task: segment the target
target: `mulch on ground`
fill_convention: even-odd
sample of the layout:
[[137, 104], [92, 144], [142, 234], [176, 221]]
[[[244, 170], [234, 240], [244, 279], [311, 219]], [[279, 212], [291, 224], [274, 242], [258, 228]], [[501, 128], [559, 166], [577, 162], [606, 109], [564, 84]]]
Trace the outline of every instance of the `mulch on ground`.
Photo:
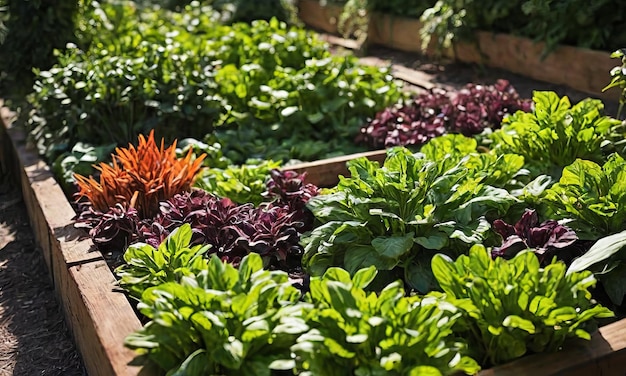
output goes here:
[[65, 324], [64, 319], [40, 251], [36, 245], [23, 202], [17, 189], [17, 183], [0, 170], [0, 376], [12, 375], [17, 376], [52, 375], [77, 376], [87, 375], [69, 332]]

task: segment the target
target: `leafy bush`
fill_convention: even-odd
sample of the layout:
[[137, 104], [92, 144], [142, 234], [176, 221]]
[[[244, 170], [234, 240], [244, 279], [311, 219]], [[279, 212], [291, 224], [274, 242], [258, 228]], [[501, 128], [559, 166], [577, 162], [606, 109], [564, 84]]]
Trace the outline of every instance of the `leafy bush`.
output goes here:
[[[245, 0], [202, 0], [200, 3], [209, 5], [217, 11], [222, 13], [221, 18], [229, 23], [238, 22], [251, 22], [255, 20], [269, 20], [275, 17], [281, 21], [293, 23], [297, 22], [297, 10], [293, 0], [266, 0], [262, 2], [252, 2]], [[167, 8], [180, 11], [194, 2], [193, 0], [157, 0]]]
[[292, 349], [299, 364], [299, 371], [314, 375], [372, 375], [376, 374], [395, 375], [448, 375], [460, 373], [474, 374], [480, 368], [476, 361], [468, 357], [466, 344], [456, 339], [452, 331], [461, 313], [455, 307], [436, 299], [407, 296], [400, 281], [389, 284], [379, 293], [366, 291], [367, 286], [371, 283], [378, 271], [372, 266], [359, 270], [351, 279], [348, 272], [339, 268], [330, 268], [320, 277], [312, 277], [310, 284], [310, 291], [304, 298], [314, 306], [305, 316], [309, 331], [301, 335]]
[[194, 2], [179, 13], [161, 9], [139, 8], [117, 4], [100, 4], [81, 25], [85, 46], [71, 48], [59, 56], [59, 64], [50, 69], [39, 71], [31, 102], [37, 112], [30, 127], [41, 152], [51, 159], [70, 151], [74, 144], [81, 142], [97, 146], [110, 144], [123, 145], [153, 129], [168, 141], [190, 137], [203, 140], [208, 144], [221, 143], [224, 155], [239, 165], [252, 157], [285, 161], [291, 159], [312, 160], [335, 154], [363, 150], [351, 143], [362, 121], [401, 96], [399, 86], [385, 70], [359, 65], [355, 57], [331, 57], [326, 44], [307, 31], [286, 25], [275, 19], [227, 26], [219, 23], [219, 14]]
[[158, 210], [159, 202], [172, 197], [176, 194], [190, 189], [195, 177], [201, 166], [203, 155], [193, 160], [191, 151], [182, 159], [178, 159], [175, 152], [176, 143], [165, 149], [163, 139], [159, 148], [156, 143], [154, 137], [154, 132], [150, 132], [147, 140], [143, 135], [139, 135], [139, 143], [137, 147], [130, 145], [126, 148], [116, 148], [112, 165], [102, 163], [96, 167], [100, 175], [98, 181], [93, 177], [87, 177], [80, 175], [74, 175], [80, 190], [76, 195], [80, 198], [86, 198], [92, 207], [97, 211], [104, 213], [118, 204], [136, 209], [140, 218], [151, 218]]
[[296, 159], [301, 160], [314, 160], [341, 154], [362, 151], [362, 147], [355, 146], [353, 141], [363, 121], [369, 116], [373, 116], [377, 110], [397, 101], [401, 96], [399, 86], [385, 69], [363, 66], [353, 57], [328, 57], [320, 59], [309, 59], [302, 68], [277, 67], [270, 79], [266, 80], [263, 74], [266, 70], [257, 64], [248, 64], [238, 68], [232, 65], [223, 67], [217, 75], [216, 80], [222, 89], [221, 94], [233, 107], [233, 116], [225, 120], [236, 125], [232, 128], [221, 127], [216, 133], [217, 140], [223, 145], [226, 155], [236, 163], [241, 163], [250, 157], [280, 160]]
[[513, 178], [524, 163], [522, 157], [473, 154], [442, 170], [447, 160], [431, 161], [400, 147], [389, 149], [384, 165], [361, 158], [347, 163], [351, 176], [347, 178], [342, 177], [336, 187], [310, 200], [308, 205], [316, 218], [316, 228], [302, 237], [305, 248], [303, 263], [312, 275], [321, 275], [330, 266], [340, 266], [352, 273], [363, 267], [376, 266], [382, 278], [394, 280], [402, 277], [408, 287], [425, 293], [435, 287], [429, 268], [431, 257], [440, 249], [453, 256], [465, 253], [474, 244], [488, 241], [491, 234], [488, 218], [503, 215], [518, 200], [498, 185]]
[[135, 139], [140, 134], [146, 134], [155, 128], [159, 135], [171, 141], [179, 136], [201, 138], [207, 133], [212, 131], [223, 111], [223, 102], [215, 93], [215, 82], [210, 78], [213, 74], [209, 66], [201, 67], [197, 53], [171, 41], [167, 45], [121, 38], [117, 44], [131, 43], [119, 48], [132, 50], [132, 53], [120, 54], [102, 52], [100, 44], [85, 52], [73, 47], [59, 57], [59, 65], [48, 70], [39, 72], [31, 101], [38, 113], [31, 121], [31, 133], [37, 141], [40, 152], [50, 158], [54, 158], [78, 142], [85, 142], [95, 145], [123, 145]]
[[83, 1], [73, 0], [64, 1], [60, 3], [43, 0], [4, 0], [0, 4], [3, 8], [0, 13], [6, 12], [6, 18], [3, 23], [7, 33], [2, 40], [2, 53], [0, 53], [0, 72], [4, 73], [0, 85], [4, 98], [12, 96], [19, 100], [31, 90], [34, 79], [33, 68], [42, 69], [48, 69], [56, 63], [54, 49], [64, 49], [67, 43], [76, 42], [75, 29], [75, 20], [80, 8], [84, 6]]
[[595, 318], [613, 317], [613, 313], [605, 307], [594, 305], [588, 289], [594, 286], [596, 281], [591, 272], [567, 273], [563, 262], [553, 262], [541, 269], [539, 261], [533, 252], [529, 251], [520, 253], [510, 260], [499, 258], [492, 260], [485, 248], [477, 245], [470, 250], [469, 255], [462, 255], [455, 262], [440, 253], [432, 258], [432, 270], [448, 300], [464, 313], [463, 324], [472, 354], [484, 366], [504, 363], [530, 352], [540, 353], [558, 350], [567, 338], [574, 337], [590, 339], [590, 332], [596, 329]]

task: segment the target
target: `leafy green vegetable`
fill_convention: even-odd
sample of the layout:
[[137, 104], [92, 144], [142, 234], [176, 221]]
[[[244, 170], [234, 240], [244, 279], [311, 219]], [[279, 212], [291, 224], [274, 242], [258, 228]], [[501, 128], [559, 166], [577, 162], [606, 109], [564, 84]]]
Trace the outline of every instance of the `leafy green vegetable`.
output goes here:
[[469, 342], [469, 348], [475, 350], [475, 359], [481, 359], [481, 365], [495, 365], [507, 362], [530, 352], [557, 351], [568, 337], [589, 338], [595, 324], [594, 318], [612, 317], [613, 313], [605, 307], [593, 304], [589, 290], [597, 282], [590, 271], [566, 274], [565, 263], [555, 261], [544, 268], [540, 267], [539, 260], [532, 251], [521, 252], [512, 259], [497, 258], [493, 260], [483, 245], [476, 245], [470, 250], [469, 255], [462, 255], [455, 261], [440, 253], [431, 259], [433, 272], [445, 294], [445, 298], [464, 312], [463, 326]]
[[303, 318], [308, 305], [302, 303], [296, 304], [300, 297], [298, 290], [289, 284], [287, 274], [279, 271], [263, 271], [261, 257], [255, 253], [242, 258], [239, 270], [213, 256], [205, 269], [192, 276], [186, 276], [178, 283], [170, 282], [144, 290], [138, 309], [151, 320], [139, 331], [127, 337], [125, 344], [143, 354], [146, 364], [153, 364], [168, 374], [203, 375], [209, 374], [270, 375], [272, 367], [282, 369], [293, 363], [289, 349], [299, 335], [309, 330]]
[[192, 227], [188, 224], [183, 224], [171, 233], [157, 248], [144, 243], [137, 243], [130, 245], [124, 254], [125, 264], [117, 268], [115, 272], [120, 277], [119, 284], [133, 296], [139, 298], [147, 288], [159, 285], [168, 282], [180, 282], [184, 276], [191, 276], [207, 268], [208, 260], [203, 257], [210, 246], [190, 246], [192, 235]]
[[339, 268], [329, 268], [322, 277], [311, 278], [310, 291], [304, 298], [315, 307], [306, 314], [306, 320], [311, 329], [300, 336], [293, 348], [300, 370], [313, 375], [447, 375], [462, 372], [473, 374], [480, 368], [474, 360], [466, 356], [467, 350], [465, 343], [457, 341], [454, 337], [452, 330], [461, 313], [454, 306], [433, 298], [422, 299], [416, 296], [406, 296], [401, 282], [397, 281], [387, 286], [378, 294], [364, 290], [373, 280], [377, 273], [374, 266], [360, 270], [351, 278], [348, 272]]
[[554, 219], [573, 219], [568, 225], [574, 229], [581, 239], [592, 240], [622, 231], [626, 220], [626, 161], [617, 154], [612, 154], [602, 166], [591, 161], [579, 159], [564, 168], [562, 177], [558, 182], [544, 192], [541, 201], [544, 210]]
[[600, 162], [604, 159], [602, 151], [602, 145], [607, 139], [608, 133], [611, 127], [619, 123], [619, 121], [603, 115], [603, 105], [600, 100], [586, 99], [572, 106], [567, 96], [560, 98], [553, 92], [535, 92], [533, 97], [534, 109], [532, 113], [519, 111], [503, 120], [502, 128], [491, 135], [494, 142], [493, 148], [500, 153], [514, 153], [524, 156], [527, 168], [536, 176], [547, 173], [557, 180], [560, 176], [561, 169], [570, 164], [577, 158]]
[[348, 162], [351, 178], [341, 177], [338, 186], [310, 200], [308, 205], [318, 221], [318, 226], [301, 239], [306, 248], [303, 263], [312, 275], [321, 275], [330, 266], [341, 266], [354, 273], [361, 268], [374, 265], [392, 280], [402, 277], [410, 287], [425, 293], [434, 287], [428, 265], [433, 254], [441, 250], [452, 256], [464, 253], [474, 244], [483, 243], [491, 234], [487, 217], [503, 215], [517, 200], [504, 189], [496, 187], [510, 180], [519, 172], [523, 159], [518, 156], [485, 154], [471, 154], [449, 164], [447, 159], [431, 161], [418, 154], [414, 155], [404, 148], [391, 148], [383, 166], [363, 158]]
[[618, 233], [604, 237], [595, 242], [585, 254], [574, 260], [568, 269], [568, 273], [579, 272], [585, 270], [589, 270], [593, 271], [602, 284], [606, 293], [614, 304], [621, 305], [626, 295], [626, 256], [622, 250], [626, 248], [626, 230]]
[[231, 165], [224, 169], [218, 168], [210, 168], [202, 170], [195, 183], [195, 186], [218, 196], [228, 198], [237, 204], [251, 203], [257, 206], [266, 199], [261, 195], [266, 191], [266, 184], [271, 171], [280, 167], [281, 162], [276, 162], [269, 160], [249, 160], [241, 166]]

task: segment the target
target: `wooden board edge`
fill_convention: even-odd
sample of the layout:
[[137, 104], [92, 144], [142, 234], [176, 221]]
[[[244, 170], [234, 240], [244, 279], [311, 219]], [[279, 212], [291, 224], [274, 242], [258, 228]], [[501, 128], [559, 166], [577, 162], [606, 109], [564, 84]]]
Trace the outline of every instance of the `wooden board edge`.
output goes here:
[[[37, 243], [43, 254], [56, 294], [60, 301], [68, 325], [89, 375], [137, 375], [141, 368], [127, 365], [135, 357], [133, 352], [122, 345], [125, 337], [141, 327], [139, 320], [125, 294], [114, 291], [115, 278], [99, 252], [92, 252], [94, 247], [90, 239], [75, 239], [73, 226], [70, 213], [59, 213], [59, 210], [72, 209], [63, 192], [53, 179], [48, 178], [49, 170], [34, 153], [24, 149], [22, 134], [4, 124], [0, 130], [3, 165], [7, 165], [20, 185], [24, 201]], [[64, 203], [66, 209], [59, 209], [58, 201]], [[58, 228], [53, 228], [50, 224], [56, 224]]]
[[386, 150], [379, 150], [367, 152], [357, 153], [310, 162], [306, 162], [297, 164], [284, 166], [282, 170], [291, 170], [300, 173], [306, 173], [306, 182], [314, 184], [320, 187], [330, 187], [336, 185], [339, 181], [339, 175], [348, 176], [349, 172], [346, 165], [348, 161], [358, 158], [365, 157], [369, 159], [380, 163], [383, 162], [386, 156]]
[[560, 351], [555, 353], [535, 354], [519, 359], [504, 365], [481, 371], [477, 376], [539, 376], [558, 375], [581, 376], [591, 375], [616, 376], [624, 374], [623, 366], [626, 362], [626, 318], [604, 326], [594, 333], [590, 341], [578, 340], [567, 345]]
[[335, 4], [331, 4], [321, 5], [319, 0], [299, 0], [297, 5], [298, 9], [298, 16], [302, 22], [311, 27], [333, 34], [338, 34], [337, 23], [338, 18], [342, 11], [343, 7]]
[[121, 291], [115, 292], [116, 286], [116, 279], [104, 260], [68, 267], [57, 258], [52, 261], [55, 278], [55, 286], [62, 291], [61, 298], [68, 322], [72, 329], [73, 334], [86, 368], [90, 376], [134, 376], [140, 373], [141, 367], [129, 365], [136, 355], [131, 349], [124, 347], [124, 340], [128, 335], [141, 328], [141, 324], [137, 315], [132, 308], [125, 293]]

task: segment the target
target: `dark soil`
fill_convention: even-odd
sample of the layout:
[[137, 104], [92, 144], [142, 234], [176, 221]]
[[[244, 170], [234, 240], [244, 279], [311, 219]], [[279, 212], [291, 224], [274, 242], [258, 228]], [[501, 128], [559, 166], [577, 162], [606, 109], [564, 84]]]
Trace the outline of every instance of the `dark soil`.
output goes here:
[[0, 169], [0, 376], [14, 375], [19, 376], [50, 375], [78, 376], [87, 375], [66, 325], [40, 251], [36, 246], [25, 208], [15, 181]]

